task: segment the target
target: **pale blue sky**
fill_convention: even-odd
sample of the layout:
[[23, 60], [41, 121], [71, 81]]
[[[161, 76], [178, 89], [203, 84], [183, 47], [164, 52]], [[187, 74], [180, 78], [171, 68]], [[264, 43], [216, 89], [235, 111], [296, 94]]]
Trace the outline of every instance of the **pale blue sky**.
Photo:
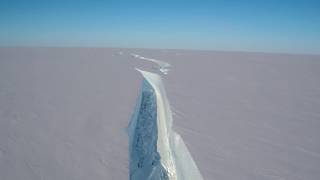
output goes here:
[[125, 1], [121, 0], [113, 1], [101, 0], [97, 1], [69, 0], [0, 0], [0, 46], [78, 46], [101, 47], [132, 47], [155, 48], [192, 49], [224, 50], [302, 53], [320, 54], [320, 2], [315, 0], [272, 0], [262, 1], [242, 0], [232, 1], [220, 0], [190, 1], [186, 0], [138, 1]]

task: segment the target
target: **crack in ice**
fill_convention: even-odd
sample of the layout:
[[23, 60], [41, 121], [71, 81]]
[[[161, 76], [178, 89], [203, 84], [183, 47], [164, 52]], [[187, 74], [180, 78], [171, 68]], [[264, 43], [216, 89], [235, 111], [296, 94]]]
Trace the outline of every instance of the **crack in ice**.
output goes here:
[[144, 57], [140, 55], [132, 53], [131, 52], [131, 56], [135, 58], [137, 58], [143, 60], [149, 61], [154, 63], [157, 64], [159, 71], [164, 74], [167, 75], [170, 70], [171, 66], [172, 68], [171, 64], [170, 64], [166, 62], [151, 58]]
[[172, 128], [172, 114], [161, 77], [157, 74], [137, 69], [142, 75], [144, 79], [143, 80], [141, 91], [134, 113], [128, 128], [129, 142], [130, 168], [130, 180], [203, 180], [202, 176], [180, 135], [175, 132]]

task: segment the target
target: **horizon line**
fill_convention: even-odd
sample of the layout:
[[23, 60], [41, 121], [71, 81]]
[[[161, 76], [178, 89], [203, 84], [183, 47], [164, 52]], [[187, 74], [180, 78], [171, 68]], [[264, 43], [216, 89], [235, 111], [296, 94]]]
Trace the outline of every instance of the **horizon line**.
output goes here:
[[71, 46], [65, 45], [67, 46], [49, 45], [45, 45], [41, 46], [35, 45], [5, 45], [7, 46], [0, 45], [1, 50], [2, 49], [7, 48], [26, 48], [24, 49], [33, 48], [62, 48], [75, 48], [82, 49], [80, 48], [91, 49], [127, 49], [156, 50], [166, 50], [173, 51], [177, 50], [184, 51], [199, 51], [216, 52], [220, 52], [241, 53], [265, 54], [290, 55], [303, 55], [316, 56], [320, 56], [320, 53], [310, 53], [296, 52], [276, 51], [260, 51], [240, 50], [233, 50], [217, 49], [213, 49], [183, 48], [170, 48], [142, 47], [129, 47], [109, 46]]

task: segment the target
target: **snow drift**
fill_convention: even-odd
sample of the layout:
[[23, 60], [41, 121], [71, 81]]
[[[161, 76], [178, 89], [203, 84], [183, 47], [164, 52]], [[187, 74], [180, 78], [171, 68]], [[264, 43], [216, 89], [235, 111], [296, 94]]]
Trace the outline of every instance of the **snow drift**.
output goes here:
[[199, 180], [203, 179], [196, 165], [182, 139], [172, 128], [172, 115], [170, 107], [162, 81], [159, 75], [137, 69], [144, 76], [140, 95], [131, 121], [128, 128], [129, 142], [130, 168], [130, 180], [137, 180], [150, 179], [161, 180], [165, 179], [174, 180]]

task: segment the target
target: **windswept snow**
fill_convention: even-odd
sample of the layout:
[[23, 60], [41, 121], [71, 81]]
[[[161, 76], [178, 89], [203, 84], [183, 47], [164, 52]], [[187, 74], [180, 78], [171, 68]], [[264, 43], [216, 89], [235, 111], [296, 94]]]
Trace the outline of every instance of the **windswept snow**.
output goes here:
[[[148, 108], [141, 111], [139, 123], [147, 125], [139, 129], [140, 137], [152, 136], [137, 147], [149, 146], [143, 152], [138, 149], [132, 155], [151, 158], [143, 161], [145, 165], [153, 163], [157, 168], [148, 175], [156, 174], [168, 176], [163, 156], [166, 147], [160, 141], [160, 132], [168, 131], [169, 146], [177, 177], [191, 174], [192, 170], [199, 172], [191, 160], [186, 145], [203, 178], [209, 180], [320, 180], [320, 55], [296, 55], [208, 51], [139, 49], [99, 48], [0, 48], [0, 180], [118, 180], [129, 179], [131, 157], [127, 150], [133, 148], [127, 141], [134, 142], [134, 136], [128, 137], [126, 130], [136, 104], [135, 112], [139, 112], [142, 98], [136, 97], [144, 91], [149, 90], [144, 101]], [[161, 72], [148, 69], [153, 62], [131, 58], [132, 52], [145, 56], [168, 61], [175, 68], [165, 77]], [[164, 128], [157, 120], [164, 116], [159, 112], [161, 108], [170, 117], [165, 123], [168, 128]], [[148, 79], [136, 71], [132, 67], [154, 72], [159, 75], [146, 72]], [[170, 130], [172, 117], [174, 119], [172, 127], [184, 140]], [[128, 131], [132, 131], [137, 127], [133, 120]], [[170, 99], [170, 106], [164, 104], [165, 99]], [[154, 83], [157, 79], [161, 81], [161, 85]], [[146, 168], [145, 173], [151, 170]], [[147, 129], [153, 130], [141, 132]]]
[[159, 180], [165, 179], [174, 180], [199, 180], [203, 179], [196, 165], [182, 139], [172, 128], [172, 114], [161, 77], [157, 74], [136, 69], [142, 74], [144, 78], [141, 92], [133, 118], [129, 126], [129, 135], [130, 155], [131, 159], [130, 166], [130, 180], [154, 179]]

